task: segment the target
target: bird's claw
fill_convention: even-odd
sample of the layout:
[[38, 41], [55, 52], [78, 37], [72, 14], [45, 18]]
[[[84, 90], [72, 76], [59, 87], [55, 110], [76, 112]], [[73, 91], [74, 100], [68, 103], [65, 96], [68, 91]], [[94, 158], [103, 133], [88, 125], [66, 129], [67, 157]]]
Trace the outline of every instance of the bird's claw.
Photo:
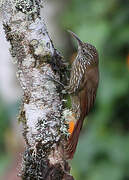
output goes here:
[[47, 79], [57, 83], [58, 84], [62, 86], [63, 86], [64, 89], [64, 84], [63, 84], [59, 81], [55, 79], [55, 78], [50, 75], [47, 74], [45, 75], [49, 78], [45, 78]]

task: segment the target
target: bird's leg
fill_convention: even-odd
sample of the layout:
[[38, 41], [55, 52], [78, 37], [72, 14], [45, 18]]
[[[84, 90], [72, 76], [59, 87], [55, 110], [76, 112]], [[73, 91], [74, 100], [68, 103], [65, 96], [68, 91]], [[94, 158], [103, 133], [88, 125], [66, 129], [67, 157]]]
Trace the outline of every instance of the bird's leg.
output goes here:
[[75, 95], [72, 94], [71, 97], [71, 101], [72, 105], [71, 103], [72, 107], [72, 112], [74, 112], [76, 120], [78, 120], [80, 117], [80, 112], [81, 114], [80, 109], [80, 104], [79, 97]]
[[60, 85], [65, 89], [62, 90], [62, 94], [67, 94], [66, 87], [64, 84], [57, 80], [53, 77], [50, 75], [46, 74], [47, 78], [45, 78], [56, 83]]
[[55, 78], [50, 75], [47, 74], [46, 76], [48, 77], [46, 79], [53, 81], [60, 85], [64, 88], [65, 88], [65, 85], [59, 81], [55, 79]]

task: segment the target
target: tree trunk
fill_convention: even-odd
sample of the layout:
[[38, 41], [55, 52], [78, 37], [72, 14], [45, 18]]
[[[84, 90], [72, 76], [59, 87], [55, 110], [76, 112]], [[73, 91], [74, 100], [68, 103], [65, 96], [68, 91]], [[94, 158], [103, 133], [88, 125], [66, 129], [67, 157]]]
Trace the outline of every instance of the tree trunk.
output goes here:
[[23, 134], [26, 144], [26, 148], [23, 156], [22, 169], [20, 175], [21, 179], [26, 180], [73, 180], [73, 177], [69, 175], [70, 168], [63, 152], [64, 145], [68, 135], [68, 130], [65, 116], [64, 103], [64, 98], [60, 86], [49, 78], [50, 75], [55, 79], [64, 83], [66, 79], [65, 72], [66, 74], [66, 67], [60, 55], [54, 47], [52, 41], [49, 36], [43, 19], [40, 17], [41, 3], [44, 3], [40, 0], [3, 0], [1, 3], [1, 10], [6, 38], [11, 44], [10, 52], [17, 65], [17, 76], [23, 91], [23, 97], [21, 109], [19, 116], [19, 121], [21, 121], [23, 125]]

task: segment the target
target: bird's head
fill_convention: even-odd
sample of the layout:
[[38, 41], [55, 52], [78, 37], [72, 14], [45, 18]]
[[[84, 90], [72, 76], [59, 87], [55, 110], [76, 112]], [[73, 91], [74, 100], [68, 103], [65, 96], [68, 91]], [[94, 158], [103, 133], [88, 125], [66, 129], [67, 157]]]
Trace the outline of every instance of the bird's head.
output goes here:
[[93, 61], [92, 60], [97, 62], [98, 64], [98, 53], [95, 47], [92, 45], [91, 44], [82, 42], [76, 34], [69, 30], [68, 31], [73, 37], [73, 38], [77, 40], [78, 46], [78, 54], [84, 57], [89, 61], [89, 60]]

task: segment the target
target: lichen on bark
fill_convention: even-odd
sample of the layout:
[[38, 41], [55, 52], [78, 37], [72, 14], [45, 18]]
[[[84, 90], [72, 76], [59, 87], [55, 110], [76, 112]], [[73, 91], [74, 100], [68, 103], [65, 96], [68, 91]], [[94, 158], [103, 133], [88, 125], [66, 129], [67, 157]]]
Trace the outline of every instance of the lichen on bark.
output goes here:
[[23, 97], [21, 109], [19, 116], [19, 120], [23, 123], [23, 133], [26, 144], [26, 149], [23, 156], [22, 169], [20, 175], [22, 179], [31, 180], [37, 180], [41, 179], [45, 180], [49, 179], [53, 180], [57, 179], [62, 180], [72, 180], [73, 178], [69, 174], [70, 169], [63, 152], [64, 145], [68, 135], [68, 130], [66, 120], [62, 115], [64, 110], [64, 97], [61, 90], [60, 86], [56, 83], [48, 78], [50, 76], [59, 81], [66, 83], [66, 73], [67, 69], [62, 57], [54, 47], [52, 41], [49, 36], [44, 21], [40, 16], [41, 5], [44, 1], [36, 0], [4, 0], [1, 6], [1, 11], [3, 19], [3, 25], [5, 32], [7, 41], [10, 41], [10, 52], [17, 65], [17, 77], [23, 91]]

